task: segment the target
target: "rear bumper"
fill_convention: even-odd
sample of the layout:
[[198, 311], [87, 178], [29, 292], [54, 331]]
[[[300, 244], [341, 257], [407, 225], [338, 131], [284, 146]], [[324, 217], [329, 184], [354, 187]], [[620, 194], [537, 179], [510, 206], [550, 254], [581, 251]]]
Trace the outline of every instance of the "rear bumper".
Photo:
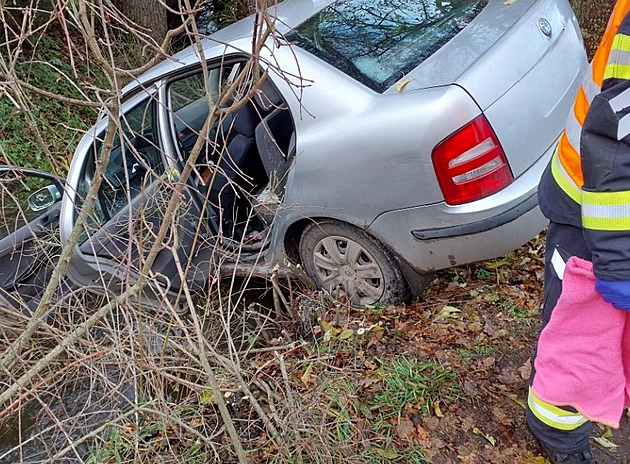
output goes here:
[[440, 239], [480, 233], [494, 229], [510, 223], [532, 210], [538, 206], [536, 194], [533, 194], [520, 204], [500, 214], [487, 219], [468, 224], [447, 227], [435, 229], [421, 230], [411, 230], [412, 235], [419, 240], [423, 240]]
[[366, 229], [417, 272], [424, 273], [472, 262], [495, 258], [514, 250], [538, 234], [549, 223], [538, 207], [536, 194], [539, 181], [555, 147], [555, 142], [536, 163], [507, 188], [482, 200], [454, 207], [442, 203], [392, 211], [382, 214]]
[[[410, 211], [400, 212], [389, 217], [390, 225], [385, 232], [380, 224], [369, 231], [382, 240], [417, 272], [424, 273], [477, 261], [495, 258], [503, 255], [524, 244], [546, 227], [548, 221], [542, 214], [536, 204], [528, 209], [529, 204], [523, 204], [512, 211], [516, 216], [504, 221], [509, 216], [497, 216], [487, 222], [497, 224], [492, 228], [474, 233], [465, 233], [468, 227], [478, 227], [473, 224], [456, 228], [447, 228], [428, 233], [421, 239], [415, 237], [423, 231], [410, 229], [414, 220], [409, 215]], [[444, 235], [444, 233], [458, 232], [458, 235]], [[394, 230], [398, 230], [399, 234], [394, 237]]]

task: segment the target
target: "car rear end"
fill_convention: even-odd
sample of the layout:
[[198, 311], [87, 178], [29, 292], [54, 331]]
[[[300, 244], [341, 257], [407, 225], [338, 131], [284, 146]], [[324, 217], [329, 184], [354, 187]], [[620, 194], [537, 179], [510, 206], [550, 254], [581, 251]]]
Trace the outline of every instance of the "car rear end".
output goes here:
[[[543, 229], [547, 222], [537, 207], [536, 192], [538, 182], [562, 131], [586, 66], [586, 59], [578, 26], [569, 4], [564, 0], [520, 0], [509, 2], [490, 0], [463, 30], [406, 76], [403, 92], [412, 92], [438, 86], [457, 86], [480, 108], [465, 124], [454, 127], [431, 150], [431, 161], [442, 201], [386, 212], [373, 221], [368, 230], [383, 241], [417, 271], [428, 271], [499, 256], [523, 244]], [[400, 84], [386, 91], [385, 95], [399, 93]]]

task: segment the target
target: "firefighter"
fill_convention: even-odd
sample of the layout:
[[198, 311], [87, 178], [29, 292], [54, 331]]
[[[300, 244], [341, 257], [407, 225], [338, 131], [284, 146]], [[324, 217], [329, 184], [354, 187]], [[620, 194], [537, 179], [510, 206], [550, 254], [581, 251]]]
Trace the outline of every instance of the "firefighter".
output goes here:
[[[619, 0], [614, 8], [605, 33], [580, 88], [566, 127], [550, 163], [542, 177], [538, 192], [539, 203], [542, 211], [551, 222], [547, 232], [544, 300], [543, 307], [543, 327], [547, 324], [561, 292], [562, 266], [572, 255], [592, 262], [596, 283], [595, 287], [607, 302], [621, 310], [630, 310], [630, 0]], [[591, 423], [572, 407], [545, 403], [530, 389], [528, 401], [527, 424], [534, 435], [548, 452], [553, 463], [596, 463], [589, 446]], [[535, 368], [531, 379], [537, 375]]]

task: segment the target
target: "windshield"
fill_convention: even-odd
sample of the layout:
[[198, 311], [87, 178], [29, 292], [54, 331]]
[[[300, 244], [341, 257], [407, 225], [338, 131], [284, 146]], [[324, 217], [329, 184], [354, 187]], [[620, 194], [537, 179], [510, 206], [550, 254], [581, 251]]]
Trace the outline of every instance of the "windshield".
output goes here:
[[288, 39], [376, 91], [382, 92], [434, 53], [471, 22], [487, 4], [487, 0], [338, 0], [298, 26]]

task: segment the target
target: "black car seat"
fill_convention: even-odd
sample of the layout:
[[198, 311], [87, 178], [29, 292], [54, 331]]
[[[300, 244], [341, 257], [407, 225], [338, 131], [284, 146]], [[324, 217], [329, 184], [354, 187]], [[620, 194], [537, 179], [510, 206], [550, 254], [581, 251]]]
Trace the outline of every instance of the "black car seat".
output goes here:
[[210, 187], [209, 199], [215, 210], [221, 219], [222, 233], [227, 236], [233, 236], [240, 218], [245, 220], [248, 209], [247, 193], [253, 193], [268, 182], [267, 176], [256, 147], [255, 138], [255, 130], [260, 121], [260, 116], [252, 103], [248, 103], [235, 113], [226, 138], [227, 144], [224, 151], [218, 155], [217, 171]]

